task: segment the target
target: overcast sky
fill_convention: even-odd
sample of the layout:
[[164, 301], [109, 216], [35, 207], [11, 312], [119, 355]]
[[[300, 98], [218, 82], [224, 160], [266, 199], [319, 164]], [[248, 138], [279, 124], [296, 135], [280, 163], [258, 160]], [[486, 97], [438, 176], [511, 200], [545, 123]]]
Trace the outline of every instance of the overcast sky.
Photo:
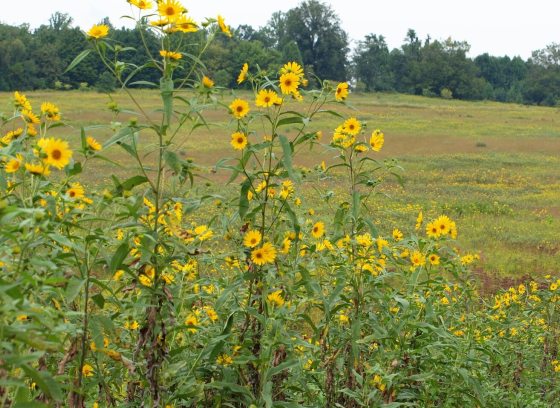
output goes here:
[[[433, 40], [451, 37], [456, 40], [466, 40], [471, 46], [471, 57], [485, 52], [499, 56], [504, 55], [529, 57], [532, 50], [542, 48], [553, 42], [560, 43], [560, 0], [387, 0], [383, 1], [363, 0], [332, 0], [324, 2], [331, 5], [340, 17], [342, 25], [354, 43], [370, 33], [384, 35], [391, 49], [400, 46], [409, 27], [414, 29], [422, 40], [429, 34]], [[119, 17], [130, 12], [130, 7], [125, 0], [21, 0], [17, 1], [4, 1], [0, 21], [10, 24], [29, 23], [33, 28], [47, 23], [50, 15], [56, 11], [69, 13], [80, 27], [87, 28], [107, 15], [116, 26], [126, 25]], [[222, 14], [228, 24], [234, 27], [240, 24], [247, 24], [257, 27], [265, 25], [273, 11], [285, 11], [298, 5], [301, 0], [283, 0], [279, 1], [261, 0], [186, 0], [182, 2], [195, 19]]]

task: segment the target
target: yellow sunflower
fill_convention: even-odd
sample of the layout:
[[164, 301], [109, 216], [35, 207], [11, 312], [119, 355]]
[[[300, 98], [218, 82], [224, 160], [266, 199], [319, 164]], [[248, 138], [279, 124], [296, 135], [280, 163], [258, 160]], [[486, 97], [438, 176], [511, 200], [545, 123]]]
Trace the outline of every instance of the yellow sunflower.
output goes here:
[[22, 114], [23, 119], [28, 123], [34, 124], [38, 124], [41, 122], [40, 121], [39, 117], [32, 112], [27, 110], [22, 110], [21, 114]]
[[13, 131], [10, 131], [3, 136], [0, 140], [0, 142], [4, 145], [8, 145], [15, 139], [16, 139], [23, 134], [23, 128], [19, 128]]
[[439, 256], [435, 254], [431, 254], [428, 259], [429, 259], [431, 265], [439, 265], [440, 261], [440, 257]]
[[296, 62], [287, 62], [280, 70], [280, 74], [284, 74], [291, 73], [295, 74], [298, 78], [303, 79], [304, 73], [303, 68]]
[[30, 111], [32, 110], [31, 104], [25, 95], [20, 93], [18, 91], [14, 92], [14, 103], [17, 108], [19, 108]]
[[212, 88], [214, 85], [215, 84], [214, 81], [207, 76], [203, 76], [202, 81], [203, 86], [206, 88]]
[[435, 226], [438, 228], [440, 235], [446, 235], [450, 232], [451, 228], [452, 221], [447, 216], [443, 215], [439, 217], [434, 221]]
[[423, 222], [423, 215], [422, 211], [420, 211], [417, 217], [416, 223], [415, 226], [415, 230], [419, 230]]
[[258, 94], [255, 102], [256, 106], [266, 108], [272, 106], [276, 104], [279, 98], [276, 92], [272, 90], [261, 90]]
[[129, 3], [143, 10], [151, 9], [153, 6], [153, 5], [152, 1], [148, 0], [128, 0]]
[[289, 252], [291, 245], [292, 241], [288, 238], [285, 238], [282, 243], [281, 250], [281, 251], [283, 254], [287, 254]]
[[80, 199], [84, 197], [85, 193], [84, 187], [78, 182], [74, 182], [76, 183], [72, 183], [70, 188], [66, 191], [66, 195], [70, 198], [75, 199]]
[[94, 25], [87, 33], [88, 37], [95, 39], [100, 39], [106, 37], [109, 33], [109, 27], [106, 25]]
[[274, 263], [276, 256], [276, 250], [272, 244], [267, 242], [260, 248], [253, 250], [251, 254], [251, 260], [257, 265], [261, 266], [268, 263]]
[[402, 240], [404, 235], [403, 234], [399, 229], [395, 228], [392, 233], [393, 239], [398, 242], [398, 241]]
[[281, 75], [279, 80], [282, 93], [288, 95], [297, 93], [300, 82], [300, 78], [295, 74], [291, 72]]
[[27, 126], [27, 135], [31, 137], [37, 136], [38, 132], [34, 125], [30, 123], [28, 123]]
[[169, 51], [165, 50], [160, 50], [160, 55], [164, 58], [168, 58], [174, 60], [178, 60], [182, 58], [182, 54], [178, 52]]
[[381, 131], [377, 129], [372, 134], [369, 142], [371, 147], [373, 151], [379, 152], [383, 146], [384, 142], [384, 135]]
[[41, 113], [46, 116], [49, 120], [55, 121], [59, 121], [60, 119], [60, 113], [59, 108], [54, 105], [54, 104], [47, 102], [46, 102], [41, 105]]
[[184, 322], [186, 326], [191, 326], [187, 330], [192, 333], [196, 333], [197, 332], [196, 325], [197, 327], [199, 323], [196, 314], [191, 313], [191, 314], [188, 315]]
[[267, 296], [267, 300], [270, 304], [275, 305], [279, 307], [283, 306], [285, 302], [282, 296], [282, 290], [278, 290], [271, 293]]
[[411, 256], [410, 259], [413, 266], [416, 267], [425, 265], [425, 258], [422, 254], [422, 253], [418, 251], [414, 251]]
[[165, 18], [161, 18], [156, 20], [150, 21], [150, 23], [149, 24], [154, 27], [158, 27], [160, 28], [170, 24], [170, 23], [169, 19]]
[[240, 119], [241, 119], [247, 115], [250, 109], [249, 110], [249, 105], [247, 101], [240, 99], [235, 99], [229, 106], [231, 112], [235, 118]]
[[174, 21], [174, 23], [172, 31], [179, 31], [185, 33], [197, 32], [198, 30], [198, 24], [191, 18], [184, 15], [182, 15]]
[[358, 134], [360, 132], [361, 128], [361, 124], [356, 118], [352, 117], [351, 117], [344, 122], [343, 127], [344, 132], [348, 133], [350, 135], [354, 136]]
[[256, 230], [251, 230], [246, 233], [244, 238], [243, 241], [243, 245], [250, 248], [254, 248], [255, 247], [261, 242], [262, 236], [260, 232]]
[[168, 0], [162, 1], [158, 4], [158, 12], [160, 16], [166, 18], [170, 21], [173, 21], [177, 19], [186, 11], [184, 7], [176, 0]]
[[82, 373], [84, 377], [90, 377], [94, 375], [94, 369], [91, 365], [87, 364], [84, 364], [82, 368]]
[[13, 173], [18, 171], [21, 166], [23, 162], [23, 158], [21, 154], [17, 154], [15, 158], [8, 161], [5, 166], [5, 172], [8, 173]]
[[431, 222], [426, 225], [426, 233], [428, 237], [432, 238], [436, 238], [440, 236], [440, 232], [437, 226], [434, 222]]
[[49, 139], [42, 138], [38, 141], [38, 145], [46, 156], [44, 160], [45, 164], [54, 166], [59, 169], [63, 168], [69, 163], [72, 156], [72, 151], [70, 150], [67, 142], [60, 139], [48, 138]]
[[34, 175], [41, 176], [39, 175], [46, 176], [50, 175], [50, 170], [48, 165], [43, 163], [25, 163], [25, 169], [30, 173]]
[[217, 16], [217, 21], [221, 31], [227, 36], [231, 38], [232, 36], [232, 34], [229, 28], [225, 23], [225, 22], [224, 18], [220, 15]]
[[317, 239], [323, 236], [325, 232], [325, 227], [323, 222], [318, 222], [314, 224], [311, 231], [312, 236]]
[[240, 72], [237, 79], [237, 83], [240, 84], [245, 81], [247, 77], [248, 69], [249, 68], [247, 63], [244, 63]]
[[248, 141], [246, 136], [244, 133], [240, 132], [236, 132], [231, 135], [231, 141], [230, 143], [235, 150], [240, 150], [244, 149], [247, 145]]
[[343, 83], [339, 83], [335, 92], [335, 97], [337, 101], [341, 101], [345, 100], [348, 96], [349, 91], [348, 90], [348, 83], [344, 82]]
[[358, 143], [354, 148], [355, 151], [359, 153], [365, 152], [368, 151], [368, 146], [362, 143]]
[[102, 147], [101, 145], [97, 140], [90, 136], [89, 135], [86, 139], [86, 142], [89, 149], [96, 151], [98, 151], [102, 149]]

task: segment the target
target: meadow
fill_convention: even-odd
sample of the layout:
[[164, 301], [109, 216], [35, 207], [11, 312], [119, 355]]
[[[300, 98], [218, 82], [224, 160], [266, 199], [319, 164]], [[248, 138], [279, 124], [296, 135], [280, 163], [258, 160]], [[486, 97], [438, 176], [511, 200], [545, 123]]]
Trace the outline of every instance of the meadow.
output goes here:
[[[360, 120], [384, 131], [387, 142], [378, 157], [396, 159], [401, 168], [402, 185], [394, 178], [387, 179], [369, 208], [382, 233], [388, 234], [395, 226], [413, 223], [419, 211], [432, 218], [443, 212], [456, 219], [461, 229], [458, 241], [464, 251], [478, 253], [481, 259], [474, 269], [477, 277], [483, 281], [482, 289], [489, 292], [524, 279], [558, 273], [560, 261], [560, 150], [560, 109], [488, 102], [469, 102], [396, 94], [353, 94], [348, 107], [341, 110], [342, 115], [356, 116]], [[133, 109], [126, 95], [72, 91], [68, 92], [36, 91], [27, 94], [31, 101], [51, 100], [59, 105], [67, 127], [56, 128], [56, 133], [73, 143], [79, 141], [80, 126], [89, 128], [88, 132], [102, 142], [113, 135], [107, 124], [113, 121], [125, 123], [136, 115], [123, 112], [117, 115], [108, 108], [109, 103], [117, 103], [121, 110]], [[209, 182], [198, 184], [209, 193], [220, 192], [229, 176], [228, 171], [213, 169], [219, 158], [231, 156], [228, 128], [231, 120], [227, 110], [217, 107], [206, 112], [210, 125], [179, 135], [180, 154], [203, 166], [202, 174]], [[323, 199], [327, 194], [335, 200], [347, 190], [334, 173], [326, 177], [302, 179], [304, 193], [317, 214], [329, 211], [329, 204]], [[327, 146], [337, 122], [336, 118], [322, 116], [312, 125], [323, 132], [325, 145], [301, 152], [296, 163], [307, 168], [318, 167], [323, 160], [328, 166], [336, 154]], [[121, 149], [113, 149], [106, 154], [124, 167], [100, 161], [96, 163], [96, 171], [83, 174], [84, 185], [93, 188], [110, 183], [109, 175], [113, 173], [126, 176], [132, 159]], [[133, 92], [148, 110], [156, 111], [160, 103], [159, 92], [144, 90]], [[2, 93], [0, 97], [0, 110], [7, 111], [13, 94]], [[218, 100], [227, 105], [233, 91], [223, 90]], [[250, 97], [247, 91], [235, 91], [236, 96]], [[228, 188], [238, 189], [237, 182]]]

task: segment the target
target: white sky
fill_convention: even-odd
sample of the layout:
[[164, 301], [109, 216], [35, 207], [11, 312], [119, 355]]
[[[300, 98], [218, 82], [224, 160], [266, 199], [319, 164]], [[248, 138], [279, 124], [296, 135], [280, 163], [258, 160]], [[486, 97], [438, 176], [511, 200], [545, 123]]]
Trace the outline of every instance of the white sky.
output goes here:
[[[422, 40], [429, 34], [433, 40], [451, 37], [456, 40], [466, 40], [471, 46], [471, 57], [486, 52], [498, 56], [504, 55], [529, 57], [533, 50], [542, 48], [553, 42], [560, 43], [560, 25], [557, 20], [560, 15], [560, 0], [391, 0], [377, 1], [371, 0], [325, 0], [339, 15], [343, 27], [354, 41], [359, 41], [367, 34], [371, 33], [384, 35], [390, 48], [401, 46], [408, 28], [414, 28]], [[119, 17], [130, 13], [131, 7], [123, 0], [3, 0], [0, 22], [17, 25], [28, 22], [32, 28], [47, 23], [50, 15], [56, 11], [69, 13], [79, 27], [88, 28], [107, 15], [115, 26], [127, 25]], [[184, 0], [183, 3], [195, 19], [223, 14], [227, 24], [235, 27], [240, 24], [249, 24], [256, 28], [265, 24], [274, 11], [285, 11], [298, 5], [301, 0], [238, 0]]]

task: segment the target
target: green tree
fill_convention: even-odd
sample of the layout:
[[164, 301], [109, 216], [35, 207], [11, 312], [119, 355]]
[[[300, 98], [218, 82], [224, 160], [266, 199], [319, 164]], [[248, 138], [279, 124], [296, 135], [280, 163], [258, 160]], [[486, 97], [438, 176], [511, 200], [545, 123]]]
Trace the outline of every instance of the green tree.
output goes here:
[[393, 74], [395, 89], [400, 92], [409, 93], [414, 93], [418, 94], [422, 92], [422, 89], [419, 85], [419, 65], [420, 61], [422, 44], [414, 29], [408, 29], [404, 42], [400, 49], [394, 49], [391, 53], [390, 63]]
[[32, 52], [32, 45], [33, 37], [28, 25], [22, 25], [17, 27], [6, 25], [0, 25], [0, 89], [5, 91], [17, 89], [32, 89], [38, 87], [39, 83], [37, 75], [37, 67], [34, 61]]
[[366, 36], [364, 40], [359, 42], [353, 58], [354, 66], [354, 73], [357, 81], [364, 83], [367, 91], [385, 91], [393, 89], [393, 76], [391, 71], [390, 58], [390, 54], [384, 37], [371, 34]]
[[[297, 7], [288, 11], [284, 16], [285, 24], [285, 30], [280, 34], [279, 43], [283, 47], [290, 39], [296, 42], [301, 53], [304, 65], [309, 66], [318, 77], [342, 81], [348, 79], [347, 67], [348, 42], [348, 34], [341, 28], [340, 20], [331, 7], [316, 0], [307, 0]], [[281, 29], [282, 24], [279, 20], [278, 25]]]
[[500, 57], [491, 56], [486, 53], [476, 57], [474, 61], [479, 71], [479, 76], [487, 81], [492, 86], [492, 97], [499, 101], [514, 101], [518, 100], [516, 89], [518, 88], [519, 82], [523, 80], [527, 73], [527, 67], [525, 62], [519, 56], [512, 59], [508, 56]]
[[552, 44], [543, 49], [534, 51], [531, 58], [528, 62], [529, 69], [522, 90], [524, 101], [527, 103], [552, 106], [560, 104], [560, 44]]

